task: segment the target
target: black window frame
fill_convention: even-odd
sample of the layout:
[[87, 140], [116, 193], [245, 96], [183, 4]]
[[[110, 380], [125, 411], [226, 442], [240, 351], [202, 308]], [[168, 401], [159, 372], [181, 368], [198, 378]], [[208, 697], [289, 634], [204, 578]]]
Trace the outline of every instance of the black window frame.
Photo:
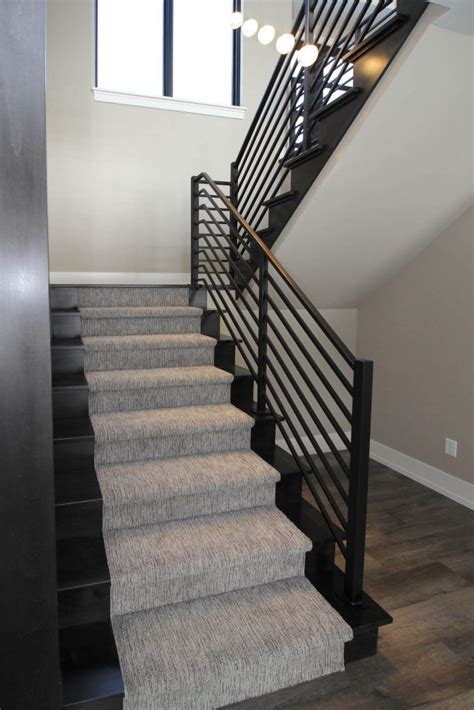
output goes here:
[[[174, 14], [174, 0], [163, 0], [163, 96], [173, 98], [173, 36], [174, 26], [173, 22]], [[233, 30], [232, 53], [231, 102], [232, 106], [241, 106], [241, 74], [242, 52], [242, 40], [241, 29]], [[95, 86], [99, 89], [98, 82], [98, 6], [99, 0], [95, 0]], [[233, 0], [233, 12], [242, 11], [242, 0]]]

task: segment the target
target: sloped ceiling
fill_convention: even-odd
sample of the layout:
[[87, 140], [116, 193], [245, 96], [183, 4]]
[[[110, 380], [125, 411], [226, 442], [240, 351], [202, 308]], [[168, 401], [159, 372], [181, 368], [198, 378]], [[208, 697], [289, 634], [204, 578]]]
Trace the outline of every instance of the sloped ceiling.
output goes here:
[[472, 68], [474, 41], [472, 37], [429, 24], [425, 30], [412, 38], [380, 85], [311, 189], [274, 247], [276, 254], [319, 308], [356, 307], [367, 295], [400, 269], [462, 212], [473, 201]]

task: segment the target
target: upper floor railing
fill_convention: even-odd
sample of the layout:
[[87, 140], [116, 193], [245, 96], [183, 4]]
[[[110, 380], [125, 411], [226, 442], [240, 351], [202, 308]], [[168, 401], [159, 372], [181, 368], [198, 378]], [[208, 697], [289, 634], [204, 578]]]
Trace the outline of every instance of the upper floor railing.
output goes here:
[[[257, 232], [265, 227], [269, 201], [288, 188], [291, 168], [305, 152], [323, 150], [318, 121], [337, 102], [343, 102], [357, 92], [354, 82], [353, 62], [366, 47], [376, 41], [397, 16], [396, 4], [391, 0], [305, 0], [297, 16], [292, 32], [296, 40], [294, 48], [286, 55], [280, 57], [231, 171], [231, 197], [240, 214]], [[298, 63], [297, 53], [307, 37], [319, 48], [318, 60], [310, 67], [304, 68]]]

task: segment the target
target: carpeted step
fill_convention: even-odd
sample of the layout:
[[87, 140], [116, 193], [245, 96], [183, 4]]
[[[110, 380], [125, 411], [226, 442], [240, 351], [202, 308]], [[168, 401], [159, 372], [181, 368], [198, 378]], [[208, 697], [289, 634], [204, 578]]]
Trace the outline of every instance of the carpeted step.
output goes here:
[[141, 287], [131, 286], [99, 286], [97, 287], [79, 287], [78, 294], [80, 307], [118, 307], [135, 306], [139, 307], [148, 306], [189, 306], [190, 287], [182, 286], [145, 286]]
[[279, 472], [251, 451], [230, 451], [216, 454], [180, 457], [176, 458], [97, 467], [97, 474], [104, 501], [103, 514], [104, 529], [118, 529], [220, 513], [227, 511], [272, 505], [275, 500], [275, 484], [280, 478]]
[[124, 710], [151, 710], [155, 708], [209, 710], [300, 683], [344, 669], [344, 643], [352, 639], [352, 630], [304, 577], [290, 579], [206, 598], [117, 617], [113, 621], [126, 689]]
[[230, 398], [230, 389], [233, 378], [232, 374], [213, 366], [187, 367], [89, 372], [86, 376], [89, 386], [89, 414], [97, 414], [110, 412], [153, 409], [228, 403]]
[[202, 309], [193, 307], [175, 306], [167, 307], [162, 306], [158, 307], [108, 307], [80, 308], [82, 336], [161, 334], [200, 333]]
[[104, 538], [111, 577], [111, 614], [116, 615], [212, 595], [304, 574], [305, 555], [313, 544], [275, 506], [197, 517], [140, 527], [104, 531]]
[[84, 371], [123, 370], [202, 365], [212, 365], [214, 357], [215, 339], [199, 334], [183, 334], [169, 335], [88, 336], [83, 338], [85, 348]]
[[250, 445], [250, 431], [254, 423], [253, 419], [243, 412], [230, 404], [222, 404], [196, 407], [180, 407], [169, 409], [150, 410], [91, 415], [91, 420], [95, 435], [95, 465], [100, 465], [143, 460], [168, 458], [178, 456], [233, 450], [248, 449]]

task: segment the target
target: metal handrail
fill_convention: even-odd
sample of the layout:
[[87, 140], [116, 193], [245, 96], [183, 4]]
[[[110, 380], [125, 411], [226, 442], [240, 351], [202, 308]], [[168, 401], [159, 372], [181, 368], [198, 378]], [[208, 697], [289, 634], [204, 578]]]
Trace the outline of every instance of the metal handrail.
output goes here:
[[[256, 418], [266, 418], [270, 412], [345, 561], [345, 595], [351, 603], [358, 603], [362, 593], [365, 541], [371, 396], [372, 362], [356, 359], [283, 266], [214, 180], [206, 172], [192, 178], [192, 284], [206, 284], [217, 309], [257, 386]], [[310, 348], [329, 366], [350, 400], [349, 407], [311, 353]], [[329, 422], [347, 449], [349, 460], [339, 451], [326, 427], [325, 421]], [[343, 416], [351, 427], [351, 436], [347, 436], [338, 417]], [[289, 320], [294, 320], [306, 339], [305, 344]], [[351, 374], [349, 380], [337, 362], [338, 357]], [[324, 337], [334, 350], [333, 356], [321, 341]]]

